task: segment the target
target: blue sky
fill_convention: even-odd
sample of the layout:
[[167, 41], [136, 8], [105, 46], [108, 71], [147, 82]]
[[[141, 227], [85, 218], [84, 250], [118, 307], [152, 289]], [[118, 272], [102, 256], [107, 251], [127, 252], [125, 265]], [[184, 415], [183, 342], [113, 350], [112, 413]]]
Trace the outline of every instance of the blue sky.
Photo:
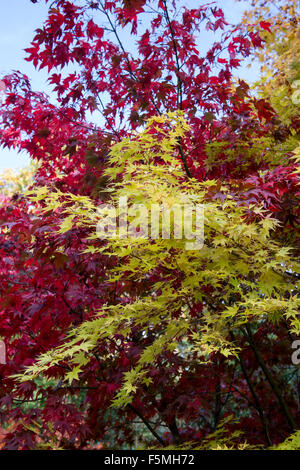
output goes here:
[[[47, 13], [47, 9], [43, 3], [39, 4], [33, 4], [28, 0], [16, 0], [4, 1], [2, 0], [0, 14], [0, 75], [6, 74], [12, 70], [19, 70], [23, 73], [27, 74], [32, 80], [33, 87], [40, 90], [46, 91], [46, 84], [47, 76], [44, 71], [37, 72], [32, 65], [24, 60], [25, 55], [24, 48], [28, 47], [33, 37], [34, 30], [39, 27], [46, 17]], [[30, 159], [23, 153], [19, 153], [0, 148], [0, 170], [7, 168], [18, 168], [27, 165]]]
[[[32, 82], [33, 89], [46, 92], [50, 94], [50, 88], [47, 83], [47, 72], [44, 70], [39, 71], [35, 70], [32, 64], [24, 60], [25, 55], [24, 48], [28, 47], [34, 35], [34, 30], [41, 26], [47, 15], [47, 7], [42, 0], [39, 4], [33, 4], [28, 0], [15, 0], [5, 1], [1, 0], [0, 21], [0, 76], [14, 70], [19, 70], [29, 76]], [[0, 172], [5, 168], [19, 168], [25, 166], [29, 163], [29, 159], [26, 154], [0, 148]], [[234, 23], [239, 21], [244, 10], [249, 5], [247, 1], [236, 2], [235, 0], [218, 0], [216, 3], [222, 8], [228, 21]], [[239, 76], [249, 81], [253, 81], [258, 75], [258, 67], [257, 65], [249, 69], [245, 66], [238, 71]], [[187, 7], [189, 3], [195, 5], [205, 3], [200, 0], [193, 0], [185, 2]]]

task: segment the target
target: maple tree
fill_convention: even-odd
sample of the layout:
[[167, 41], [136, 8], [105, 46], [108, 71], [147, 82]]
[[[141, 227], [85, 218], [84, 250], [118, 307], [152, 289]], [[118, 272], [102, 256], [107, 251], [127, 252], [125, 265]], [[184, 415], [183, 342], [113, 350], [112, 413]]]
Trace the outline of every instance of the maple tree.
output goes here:
[[[300, 68], [299, 42], [300, 36], [299, 20], [300, 16], [300, 11], [298, 2], [291, 0], [277, 2], [275, 7], [273, 2], [267, 1], [253, 0], [251, 3], [252, 8], [244, 13], [243, 22], [245, 30], [253, 30], [262, 22], [266, 25], [266, 29], [263, 34], [265, 45], [262, 52], [256, 51], [256, 55], [261, 63], [261, 77], [255, 84], [257, 93], [261, 96], [268, 99], [278, 114], [281, 120], [281, 126], [277, 133], [278, 137], [283, 141], [285, 137], [290, 137], [290, 123], [299, 118], [299, 100], [300, 76], [299, 72]], [[291, 145], [287, 139], [286, 145]]]
[[[200, 448], [246, 447], [298, 446], [298, 372], [291, 362], [291, 343], [299, 334], [299, 169], [299, 121], [294, 107], [287, 134], [282, 137], [282, 116], [274, 104], [252, 93], [248, 85], [234, 76], [242, 60], [264, 46], [264, 35], [273, 25], [260, 20], [260, 30], [229, 26], [222, 11], [213, 4], [191, 9], [176, 1], [65, 1], [52, 1], [47, 19], [25, 52], [36, 67], [47, 68], [57, 102], [54, 106], [44, 93], [32, 91], [29, 79], [18, 71], [2, 78], [7, 90], [1, 110], [0, 142], [4, 146], [27, 151], [37, 164], [31, 191], [17, 191], [2, 197], [0, 209], [1, 229], [1, 271], [0, 335], [6, 342], [7, 364], [0, 366], [1, 382], [0, 420], [14, 423], [13, 431], [5, 433], [3, 448], [86, 448], [96, 442], [114, 446], [155, 445], [185, 445]], [[185, 250], [185, 240], [114, 239], [101, 241], [95, 232], [100, 206], [127, 194], [131, 204], [163, 201], [169, 204], [183, 194], [204, 205], [205, 216], [204, 246], [199, 250]], [[204, 51], [201, 30], [212, 31], [217, 39]], [[101, 124], [92, 123], [90, 116], [100, 112]]]
[[19, 170], [5, 169], [0, 175], [0, 186], [1, 194], [4, 196], [10, 195], [11, 196], [18, 193], [23, 192], [30, 187], [33, 182], [34, 176], [36, 169], [34, 164], [32, 164]]

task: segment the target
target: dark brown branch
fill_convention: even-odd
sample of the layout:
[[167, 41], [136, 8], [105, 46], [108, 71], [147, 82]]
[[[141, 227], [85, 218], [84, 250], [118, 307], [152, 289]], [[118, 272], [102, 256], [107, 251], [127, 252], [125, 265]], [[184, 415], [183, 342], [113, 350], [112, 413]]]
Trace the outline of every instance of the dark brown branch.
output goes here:
[[216, 429], [218, 425], [220, 418], [222, 408], [221, 393], [221, 388], [220, 377], [217, 377], [217, 379], [215, 387], [215, 401], [214, 420], [214, 429]]
[[[121, 49], [123, 53], [128, 66], [128, 70], [131, 77], [137, 82], [137, 78], [132, 69], [130, 62], [128, 58], [128, 54], [125, 49], [117, 31], [117, 30], [112, 21], [110, 16], [106, 10], [105, 9], [104, 5], [100, 1], [101, 9], [98, 6], [98, 10], [102, 12], [106, 17], [115, 36], [120, 48]], [[150, 99], [154, 107], [158, 114], [161, 114], [159, 108], [157, 107], [153, 97], [151, 93]]]
[[183, 151], [181, 143], [181, 138], [179, 138], [178, 141], [179, 143], [178, 148], [181, 158], [184, 168], [186, 173], [189, 178], [192, 176], [190, 171], [187, 165], [186, 161], [186, 157]]
[[175, 416], [173, 416], [169, 424], [168, 423], [168, 428], [169, 428], [172, 435], [173, 441], [175, 445], [179, 445], [181, 442], [181, 440], [177, 425]]
[[[268, 432], [268, 428], [267, 424], [262, 407], [261, 406], [253, 385], [251, 381], [245, 365], [245, 363], [241, 355], [239, 355], [238, 359], [244, 376], [251, 394], [253, 398], [254, 402], [254, 406], [256, 409], [259, 415], [262, 425], [267, 445], [270, 446], [272, 445]], [[233, 332], [230, 332], [230, 337], [234, 343], [235, 339]]]
[[181, 66], [180, 66], [177, 46], [174, 32], [170, 18], [166, 0], [162, 0], [165, 8], [165, 17], [170, 30], [175, 57], [176, 64], [177, 78], [177, 105], [182, 111], [182, 82], [179, 75]]
[[286, 418], [288, 424], [292, 431], [296, 431], [297, 427], [288, 407], [284, 398], [274, 378], [264, 360], [253, 338], [251, 329], [250, 325], [246, 325], [246, 332], [242, 331], [252, 349], [259, 364], [265, 375], [265, 376], [269, 383], [274, 393], [277, 398], [279, 403]]
[[163, 439], [162, 439], [151, 425], [144, 417], [139, 410], [135, 408], [132, 404], [129, 404], [128, 406], [131, 410], [135, 412], [136, 414], [141, 420], [152, 434], [158, 441], [162, 446], [165, 446], [165, 443]]

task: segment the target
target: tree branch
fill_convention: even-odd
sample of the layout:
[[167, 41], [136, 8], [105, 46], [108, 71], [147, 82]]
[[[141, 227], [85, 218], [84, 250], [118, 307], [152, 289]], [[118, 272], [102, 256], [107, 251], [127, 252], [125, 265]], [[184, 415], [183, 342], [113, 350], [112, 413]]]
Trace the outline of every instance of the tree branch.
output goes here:
[[158, 441], [162, 446], [165, 446], [165, 443], [163, 439], [162, 439], [151, 425], [144, 417], [139, 410], [132, 405], [133, 404], [128, 404], [128, 406], [131, 410], [135, 412], [136, 414], [142, 421], [148, 429], [152, 434]]
[[252, 349], [259, 364], [265, 375], [265, 376], [269, 383], [274, 393], [278, 400], [284, 414], [286, 418], [288, 424], [292, 431], [295, 431], [297, 428], [296, 424], [292, 416], [284, 398], [276, 382], [268, 368], [263, 358], [254, 341], [250, 325], [245, 325], [246, 333], [242, 330], [248, 342]]

